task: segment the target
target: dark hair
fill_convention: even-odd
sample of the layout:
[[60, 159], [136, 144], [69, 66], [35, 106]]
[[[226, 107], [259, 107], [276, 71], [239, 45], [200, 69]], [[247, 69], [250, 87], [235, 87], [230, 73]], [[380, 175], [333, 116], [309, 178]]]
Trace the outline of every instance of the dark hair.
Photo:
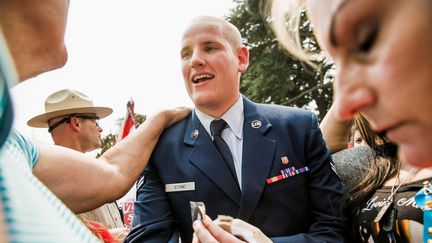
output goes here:
[[372, 129], [369, 123], [362, 115], [359, 114], [354, 117], [354, 124], [367, 144], [374, 150], [375, 156], [367, 170], [367, 174], [363, 180], [346, 194], [343, 207], [344, 214], [348, 222], [352, 227], [352, 232], [354, 236], [358, 236], [359, 232], [358, 233], [359, 226], [356, 220], [358, 216], [360, 209], [373, 194], [378, 189], [383, 186], [386, 181], [397, 175], [400, 167], [400, 162], [397, 156], [397, 146], [393, 143], [389, 141], [385, 134], [377, 133]]

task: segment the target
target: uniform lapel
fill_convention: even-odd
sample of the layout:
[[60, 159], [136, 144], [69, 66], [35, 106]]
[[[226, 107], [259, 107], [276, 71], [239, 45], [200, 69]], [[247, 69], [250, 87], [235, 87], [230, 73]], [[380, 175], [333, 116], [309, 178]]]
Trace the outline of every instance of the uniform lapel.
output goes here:
[[265, 116], [257, 112], [255, 104], [245, 98], [244, 99], [244, 109], [245, 115], [243, 148], [242, 171], [242, 194], [239, 217], [245, 220], [249, 219], [257, 205], [266, 184], [266, 180], [269, 176], [270, 170], [272, 166], [276, 147], [275, 141], [270, 139], [265, 136], [265, 133], [271, 128], [271, 124]]
[[[238, 205], [240, 205], [241, 192], [234, 177], [231, 174], [228, 167], [212, 141], [209, 135], [198, 119], [194, 112], [191, 117], [191, 121], [188, 125], [184, 139], [185, 144], [192, 146], [192, 150], [189, 157], [190, 162], [193, 164], [204, 174], [218, 187], [232, 200]], [[197, 183], [199, 187], [199, 180]], [[194, 135], [198, 133], [198, 136]]]

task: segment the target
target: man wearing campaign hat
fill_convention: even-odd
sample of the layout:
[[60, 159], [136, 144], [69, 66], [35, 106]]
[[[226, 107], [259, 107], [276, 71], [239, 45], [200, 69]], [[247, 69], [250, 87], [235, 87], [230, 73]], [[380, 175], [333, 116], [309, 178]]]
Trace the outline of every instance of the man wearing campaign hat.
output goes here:
[[98, 125], [98, 120], [106, 117], [112, 113], [112, 109], [107, 107], [102, 107], [94, 106], [93, 102], [89, 97], [82, 93], [71, 89], [63, 89], [48, 96], [45, 102], [45, 113], [36, 116], [29, 120], [27, 124], [32, 127], [38, 127], [43, 128], [47, 126], [55, 144], [73, 149], [85, 153], [97, 149], [101, 147], [101, 132], [104, 130]]
[[[109, 116], [113, 110], [107, 107], [94, 106], [92, 99], [80, 92], [72, 89], [64, 89], [55, 92], [48, 96], [45, 102], [45, 113], [35, 116], [26, 123], [32, 127], [47, 128], [50, 133], [55, 144], [61, 146], [82, 152], [83, 153], [92, 151], [101, 147], [101, 133], [103, 130], [99, 125], [98, 120]], [[80, 219], [95, 221], [102, 224], [117, 233], [126, 233], [120, 212], [115, 202], [105, 204], [98, 208], [89, 212], [79, 215]]]

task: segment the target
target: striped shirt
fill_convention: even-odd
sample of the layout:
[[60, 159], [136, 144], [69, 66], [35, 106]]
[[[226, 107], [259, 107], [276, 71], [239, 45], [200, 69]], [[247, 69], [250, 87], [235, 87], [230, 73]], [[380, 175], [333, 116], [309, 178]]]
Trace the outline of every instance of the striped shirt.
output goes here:
[[[85, 242], [100, 242], [52, 192], [48, 189], [32, 174], [32, 170], [36, 163], [39, 156], [39, 149], [26, 138], [17, 132], [12, 130], [8, 136], [12, 119], [12, 110], [8, 88], [8, 84], [16, 84], [17, 77], [0, 28], [0, 135], [0, 209], [5, 220], [1, 225], [6, 225], [7, 235], [8, 240], [13, 243], [30, 242], [39, 242], [43, 243], [60, 242], [80, 243]], [[2, 144], [6, 137], [6, 141]]]
[[99, 242], [92, 234], [61, 201], [34, 176], [31, 171], [37, 160], [39, 153], [39, 149], [26, 138], [13, 130], [1, 149], [0, 154], [0, 194], [3, 206], [3, 211], [8, 229], [8, 236], [11, 242]]

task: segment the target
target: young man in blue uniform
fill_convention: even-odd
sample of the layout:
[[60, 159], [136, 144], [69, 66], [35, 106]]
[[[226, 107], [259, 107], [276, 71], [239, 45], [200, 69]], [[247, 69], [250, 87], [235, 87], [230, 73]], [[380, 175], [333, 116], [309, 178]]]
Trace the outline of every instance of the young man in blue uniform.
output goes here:
[[323, 140], [315, 115], [311, 112], [282, 106], [257, 104], [250, 101], [239, 93], [240, 75], [247, 70], [249, 57], [248, 49], [241, 44], [241, 36], [236, 27], [223, 19], [207, 16], [194, 18], [183, 35], [180, 55], [185, 86], [195, 106], [194, 113], [165, 131], [161, 137], [144, 172], [138, 192], [132, 229], [125, 242], [177, 242], [180, 236], [183, 242], [191, 242], [193, 233], [190, 201], [204, 201], [207, 215], [214, 219], [221, 214], [239, 218], [258, 227], [275, 242], [312, 242], [316, 241], [343, 242], [343, 228], [339, 211], [339, 205], [344, 189], [330, 165], [331, 158]]

